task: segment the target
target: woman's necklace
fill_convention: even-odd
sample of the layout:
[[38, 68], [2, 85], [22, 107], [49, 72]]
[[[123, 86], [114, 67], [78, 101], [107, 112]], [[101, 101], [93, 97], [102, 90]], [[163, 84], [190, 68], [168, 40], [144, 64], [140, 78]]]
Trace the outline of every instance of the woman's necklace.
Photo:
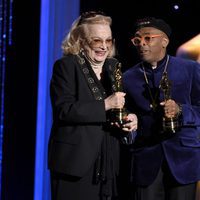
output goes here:
[[101, 79], [102, 67], [103, 66], [95, 66], [91, 65], [93, 70], [96, 75], [99, 81]]
[[[143, 72], [145, 81], [148, 87], [148, 91], [151, 99], [150, 108], [152, 108], [154, 112], [156, 110], [157, 106], [158, 106], [157, 101], [159, 90], [155, 93], [155, 95], [153, 95], [149, 84], [149, 80], [148, 80], [144, 65], [143, 66], [143, 62], [142, 64]], [[166, 74], [169, 60], [169, 55], [167, 55], [167, 59], [165, 65], [164, 70], [162, 74], [161, 80], [163, 79], [163, 75]], [[161, 88], [161, 83], [159, 83], [159, 89]]]

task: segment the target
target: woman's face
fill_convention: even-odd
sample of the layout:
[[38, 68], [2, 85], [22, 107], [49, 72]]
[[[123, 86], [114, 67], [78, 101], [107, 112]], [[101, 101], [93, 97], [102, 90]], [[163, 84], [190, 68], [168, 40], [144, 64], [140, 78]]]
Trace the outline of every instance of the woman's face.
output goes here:
[[113, 42], [111, 30], [109, 25], [105, 24], [95, 24], [93, 25], [89, 25], [87, 26], [86, 35], [87, 36], [85, 46], [83, 46], [83, 47], [85, 51], [86, 55], [93, 64], [99, 64], [104, 62], [108, 55], [111, 50], [112, 50], [113, 46]]

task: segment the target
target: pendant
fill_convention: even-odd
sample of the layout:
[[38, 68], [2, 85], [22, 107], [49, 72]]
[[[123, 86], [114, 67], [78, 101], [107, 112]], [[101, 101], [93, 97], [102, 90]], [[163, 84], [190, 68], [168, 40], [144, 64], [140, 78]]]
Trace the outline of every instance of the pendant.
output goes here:
[[156, 111], [157, 105], [156, 103], [152, 103], [151, 105], [150, 103], [150, 108], [154, 111]]

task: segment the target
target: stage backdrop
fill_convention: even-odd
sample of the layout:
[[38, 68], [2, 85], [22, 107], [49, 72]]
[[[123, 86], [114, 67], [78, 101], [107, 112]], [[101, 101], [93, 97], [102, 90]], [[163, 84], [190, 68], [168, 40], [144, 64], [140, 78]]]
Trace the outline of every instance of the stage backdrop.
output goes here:
[[52, 114], [50, 102], [49, 91], [49, 84], [51, 76], [52, 71], [52, 67], [55, 60], [61, 56], [61, 43], [66, 33], [68, 32], [71, 25], [74, 20], [79, 14], [79, 0], [42, 0], [41, 3], [40, 35], [40, 46], [39, 67], [38, 88], [37, 123], [36, 144], [35, 179], [34, 196], [34, 200], [50, 200], [50, 187], [49, 172], [47, 169], [47, 152], [48, 140], [51, 126], [52, 122]]

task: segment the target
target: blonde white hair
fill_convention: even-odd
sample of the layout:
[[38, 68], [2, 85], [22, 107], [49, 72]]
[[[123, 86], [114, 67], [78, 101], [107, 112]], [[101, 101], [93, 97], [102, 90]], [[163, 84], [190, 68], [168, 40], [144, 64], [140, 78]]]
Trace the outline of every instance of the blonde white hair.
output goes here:
[[[61, 46], [64, 55], [71, 54], [77, 55], [83, 48], [83, 46], [87, 37], [87, 26], [93, 24], [106, 24], [110, 26], [111, 26], [112, 22], [112, 21], [111, 17], [103, 15], [103, 14], [93, 11], [88, 12], [84, 13], [75, 20], [72, 24], [71, 28], [69, 32], [64, 39]], [[114, 42], [107, 57], [111, 57], [115, 56], [115, 54], [116, 48]]]

